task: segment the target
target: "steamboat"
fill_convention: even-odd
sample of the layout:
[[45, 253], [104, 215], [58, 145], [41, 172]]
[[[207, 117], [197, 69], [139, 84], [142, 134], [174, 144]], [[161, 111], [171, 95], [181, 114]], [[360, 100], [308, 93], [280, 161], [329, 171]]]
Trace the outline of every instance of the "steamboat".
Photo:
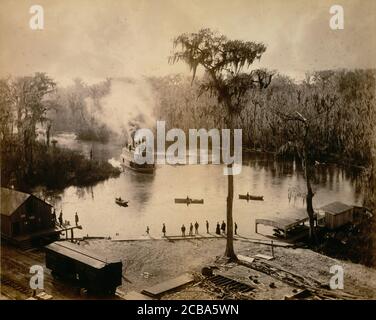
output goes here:
[[[155, 170], [155, 165], [154, 163], [150, 164], [146, 163], [142, 164], [137, 163], [135, 159], [139, 156], [143, 156], [144, 157], [146, 153], [146, 148], [144, 148], [144, 150], [141, 155], [137, 153], [136, 145], [133, 140], [131, 144], [129, 142], [127, 146], [123, 148], [121, 156], [121, 166], [124, 168], [130, 169], [137, 172], [147, 174], [154, 174]], [[146, 143], [143, 141], [139, 143]]]

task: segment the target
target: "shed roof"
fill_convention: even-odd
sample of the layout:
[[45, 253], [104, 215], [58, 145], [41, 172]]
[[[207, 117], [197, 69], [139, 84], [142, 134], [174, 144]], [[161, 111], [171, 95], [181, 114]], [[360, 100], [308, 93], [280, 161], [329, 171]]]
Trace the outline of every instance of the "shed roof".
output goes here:
[[353, 207], [347, 205], [341, 202], [337, 201], [332, 203], [331, 203], [320, 208], [322, 210], [330, 214], [335, 215], [340, 214], [349, 210], [353, 208]]
[[23, 203], [32, 195], [25, 193], [11, 189], [1, 187], [1, 196], [0, 194], [1, 202], [1, 214], [9, 216]]
[[291, 209], [283, 214], [277, 212], [275, 216], [271, 217], [256, 219], [256, 224], [261, 224], [270, 226], [281, 229], [286, 230], [290, 229], [300, 224], [309, 220], [309, 218], [305, 209]]
[[16, 210], [31, 196], [37, 199], [46, 203], [46, 204], [51, 206], [51, 205], [44, 201], [30, 194], [19, 191], [13, 189], [5, 188], [1, 187], [0, 197], [1, 207], [1, 211], [0, 213], [3, 215], [9, 216], [13, 214], [15, 210]]
[[75, 260], [90, 266], [97, 269], [100, 269], [104, 267], [108, 264], [115, 263], [120, 263], [120, 260], [115, 259], [111, 259], [102, 256], [94, 252], [87, 250], [81, 246], [68, 242], [55, 242], [50, 244], [45, 247], [47, 249]]

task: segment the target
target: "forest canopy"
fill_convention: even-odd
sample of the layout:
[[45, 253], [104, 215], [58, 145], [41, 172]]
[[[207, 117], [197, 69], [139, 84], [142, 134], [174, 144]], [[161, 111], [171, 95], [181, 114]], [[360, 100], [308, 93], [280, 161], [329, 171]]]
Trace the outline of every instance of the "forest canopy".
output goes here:
[[[313, 117], [324, 108], [330, 108], [323, 118], [318, 117], [314, 123], [312, 133], [312, 148], [319, 159], [331, 159], [337, 162], [344, 162], [364, 166], [370, 165], [372, 158], [372, 122], [375, 117], [375, 102], [376, 74], [375, 70], [331, 70], [310, 73], [306, 75], [306, 79], [300, 83], [296, 83], [289, 77], [279, 74], [275, 75], [269, 87], [265, 89], [251, 91], [247, 96], [245, 107], [236, 116], [235, 127], [243, 129], [243, 146], [261, 151], [278, 152], [279, 148], [289, 140], [294, 140], [295, 135], [300, 134], [299, 127], [281, 118], [279, 114], [290, 114], [297, 111], [309, 117]], [[215, 128], [224, 126], [223, 111], [217, 101], [207, 93], [202, 94], [198, 99], [200, 80], [191, 84], [191, 79], [180, 75], [151, 79], [158, 96], [158, 104], [155, 112], [158, 118], [165, 120], [170, 128], [181, 128], [187, 132], [189, 128]]]

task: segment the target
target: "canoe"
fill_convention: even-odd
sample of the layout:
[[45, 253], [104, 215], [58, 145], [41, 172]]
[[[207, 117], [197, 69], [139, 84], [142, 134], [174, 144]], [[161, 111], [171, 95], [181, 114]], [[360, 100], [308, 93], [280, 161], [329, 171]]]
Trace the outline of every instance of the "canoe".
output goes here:
[[202, 199], [194, 199], [190, 202], [193, 204], [204, 204], [204, 200]]
[[128, 207], [128, 202], [130, 201], [126, 201], [121, 199], [116, 198], [115, 201], [115, 203], [119, 205], [119, 206]]
[[175, 203], [188, 204], [186, 205], [191, 204], [203, 204], [204, 202], [204, 200], [202, 199], [180, 198], [175, 198]]
[[262, 196], [246, 195], [240, 195], [239, 193], [239, 199], [247, 200], [247, 201], [251, 200], [262, 201], [264, 200], [264, 197]]

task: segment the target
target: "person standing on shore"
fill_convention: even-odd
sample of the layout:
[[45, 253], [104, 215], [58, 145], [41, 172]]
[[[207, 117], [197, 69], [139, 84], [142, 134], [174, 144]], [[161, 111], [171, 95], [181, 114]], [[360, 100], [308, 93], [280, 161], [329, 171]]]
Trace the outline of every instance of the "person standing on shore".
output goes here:
[[78, 225], [79, 219], [77, 211], [75, 214], [75, 223], [77, 227]]
[[189, 236], [193, 236], [193, 225], [191, 222], [190, 225]]
[[227, 233], [226, 232], [226, 223], [223, 221], [222, 220], [221, 229], [223, 234]]
[[216, 234], [219, 235], [220, 235], [220, 225], [218, 221], [217, 223], [216, 230]]
[[234, 224], [234, 234], [237, 235], [237, 232], [238, 226], [236, 222]]
[[166, 228], [165, 223], [163, 223], [162, 232], [164, 237], [166, 237]]
[[185, 237], [185, 233], [186, 229], [185, 225], [183, 224], [181, 228], [182, 233], [182, 237]]
[[146, 229], [146, 234], [149, 235], [150, 230], [148, 225]]
[[207, 219], [206, 221], [206, 228], [208, 235], [209, 233], [209, 223]]
[[194, 227], [195, 225], [195, 234], [198, 235], [198, 231], [199, 225], [197, 221], [196, 220]]

